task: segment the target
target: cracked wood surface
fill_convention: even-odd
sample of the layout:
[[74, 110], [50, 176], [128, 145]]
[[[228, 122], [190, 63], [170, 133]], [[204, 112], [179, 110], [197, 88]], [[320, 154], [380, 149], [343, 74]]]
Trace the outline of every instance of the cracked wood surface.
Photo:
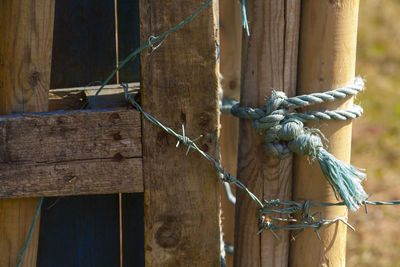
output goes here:
[[[39, 112], [48, 110], [48, 91], [50, 87], [50, 79], [53, 37], [53, 29], [55, 1], [49, 0], [2, 0], [0, 6], [0, 115], [24, 112]], [[16, 266], [22, 249], [25, 244], [38, 202], [39, 198], [25, 198], [23, 199], [8, 199], [0, 201], [0, 266]], [[29, 245], [20, 267], [36, 266], [40, 218], [39, 216]]]
[[[272, 90], [283, 91], [289, 96], [295, 96], [296, 90], [300, 5], [300, 0], [263, 0], [246, 2], [249, 22], [250, 36], [243, 35], [241, 102], [243, 106], [262, 107], [265, 103], [265, 98], [271, 95]], [[292, 157], [281, 160], [266, 155], [263, 146], [263, 136], [256, 133], [250, 120], [240, 120], [239, 127], [239, 145], [238, 178], [260, 199], [272, 200], [270, 199], [290, 200], [292, 192]], [[265, 231], [260, 235], [256, 235], [258, 228], [257, 207], [251, 199], [238, 189], [236, 208], [235, 249], [235, 266], [270, 266], [283, 267], [288, 266], [289, 242], [289, 231], [275, 231], [281, 240], [277, 240], [269, 231]]]
[[141, 123], [140, 114], [136, 110], [118, 109], [103, 110], [37, 113], [18, 114], [0, 117], [0, 197], [17, 197], [67, 195], [105, 193], [126, 192], [143, 192], [142, 171]]
[[[186, 147], [182, 145], [176, 149], [176, 139], [144, 119], [143, 124], [143, 154], [145, 197], [145, 256], [146, 266], [220, 266], [219, 204], [217, 172], [212, 164], [193, 151], [185, 156]], [[217, 157], [218, 123], [218, 87], [216, 13], [217, 0], [206, 8], [192, 21], [168, 37], [158, 49], [149, 54], [150, 51], [141, 52], [142, 102], [144, 109], [172, 129], [181, 132], [181, 125], [184, 124], [186, 135], [191, 138], [203, 135], [195, 144], [213, 157]], [[181, 22], [204, 4], [204, 0], [165, 0], [161, 6], [158, 0], [140, 0], [141, 43], [148, 42], [149, 36], [159, 34]]]

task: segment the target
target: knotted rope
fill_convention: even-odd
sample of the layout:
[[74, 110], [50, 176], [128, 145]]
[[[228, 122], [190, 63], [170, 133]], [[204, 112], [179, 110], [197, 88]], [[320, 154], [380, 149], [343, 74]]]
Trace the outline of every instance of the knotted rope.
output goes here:
[[293, 152], [302, 155], [308, 155], [313, 159], [317, 159], [324, 175], [332, 187], [337, 198], [341, 198], [349, 209], [356, 211], [367, 197], [367, 195], [360, 183], [367, 176], [359, 169], [349, 164], [342, 162], [325, 150], [322, 140], [323, 135], [318, 129], [311, 129], [304, 127], [304, 123], [309, 121], [330, 120], [338, 120], [342, 121], [356, 118], [362, 115], [362, 107], [354, 105], [345, 110], [328, 110], [304, 112], [304, 113], [297, 112], [297, 109], [317, 104], [343, 99], [355, 95], [364, 89], [364, 81], [360, 78], [356, 78], [353, 84], [347, 86], [323, 93], [316, 93], [288, 98], [284, 92], [280, 92], [274, 91], [263, 108], [240, 107], [239, 103], [235, 104], [231, 109], [231, 114], [240, 118], [253, 120], [253, 126], [256, 131], [264, 134], [264, 149], [268, 155], [283, 158], [290, 156]]

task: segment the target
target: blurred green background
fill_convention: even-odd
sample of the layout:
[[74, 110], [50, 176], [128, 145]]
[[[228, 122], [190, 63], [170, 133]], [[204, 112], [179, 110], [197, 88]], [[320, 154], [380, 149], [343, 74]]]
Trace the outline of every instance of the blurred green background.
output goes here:
[[[355, 166], [367, 168], [368, 178], [364, 185], [368, 193], [374, 193], [370, 200], [381, 200], [385, 201], [400, 199], [400, 132], [400, 0], [360, 0], [358, 43], [356, 73], [366, 79], [367, 91], [357, 98], [365, 110], [364, 116], [354, 122], [353, 133], [352, 162]], [[356, 232], [348, 231], [347, 266], [372, 266], [377, 267], [400, 266], [400, 207], [369, 207], [367, 215], [361, 210], [355, 213], [350, 211], [350, 223], [356, 227]]]

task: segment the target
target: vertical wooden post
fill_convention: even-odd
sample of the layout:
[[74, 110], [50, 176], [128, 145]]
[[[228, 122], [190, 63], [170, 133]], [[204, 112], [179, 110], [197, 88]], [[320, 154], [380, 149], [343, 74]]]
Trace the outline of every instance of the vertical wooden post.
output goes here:
[[[143, 124], [143, 154], [145, 211], [145, 256], [146, 266], [220, 266], [219, 201], [217, 173], [213, 165], [198, 154], [191, 151], [185, 157], [186, 147], [182, 146], [175, 148], [176, 139], [144, 119]], [[142, 104], [147, 111], [166, 125], [180, 132], [183, 123], [186, 135], [192, 138], [203, 135], [197, 143], [200, 148], [214, 156], [217, 156], [217, 141], [219, 137], [218, 124], [218, 71], [216, 47], [217, 39], [216, 24], [217, 18], [216, 7], [211, 4], [192, 21], [176, 32], [170, 35], [161, 46], [150, 54], [146, 51], [141, 56]], [[191, 15], [204, 4], [204, 0], [167, 0], [162, 2], [155, 0], [140, 0], [141, 32], [141, 43], [147, 42], [150, 36], [159, 34], [173, 27]]]
[[[297, 94], [306, 94], [334, 89], [352, 82], [355, 74], [356, 38], [359, 0], [303, 0], [302, 6], [299, 69], [298, 90]], [[291, 266], [345, 266], [346, 238], [347, 227], [341, 222], [319, 229], [320, 241], [312, 230], [307, 230], [291, 245]], [[296, 157], [294, 183], [294, 199], [299, 201], [310, 200], [314, 202], [333, 202], [337, 201], [330, 186], [317, 167], [312, 168], [306, 158]], [[329, 140], [329, 152], [341, 160], [350, 162], [351, 132], [351, 122], [345, 122], [314, 123], [307, 126], [319, 128]], [[326, 220], [341, 216], [347, 217], [347, 207], [317, 208], [311, 212], [322, 211]], [[338, 109], [345, 108], [352, 100], [331, 103], [312, 109]]]
[[[242, 31], [241, 6], [240, 2], [236, 0], [220, 0], [220, 7], [220, 71], [223, 78], [221, 82], [223, 93], [223, 97], [234, 100], [239, 100], [240, 96], [241, 49]], [[228, 172], [236, 176], [237, 170], [238, 136], [238, 119], [230, 115], [221, 115], [221, 156], [222, 164]], [[222, 221], [222, 228], [224, 236], [224, 242], [229, 245], [234, 245], [234, 236], [235, 206], [229, 202], [224, 192], [222, 183], [220, 187], [221, 195]], [[226, 254], [226, 267], [233, 267], [233, 255]], [[234, 193], [236, 188], [231, 187]]]
[[[243, 37], [241, 101], [243, 106], [262, 107], [265, 103], [265, 97], [270, 95], [272, 90], [282, 90], [289, 96], [294, 96], [296, 85], [298, 37], [299, 22], [300, 0], [270, 0], [256, 1], [246, 1], [251, 35]], [[255, 133], [251, 121], [240, 120], [239, 129], [239, 150], [238, 177], [254, 193], [261, 199], [274, 199], [287, 200], [291, 199], [292, 169], [292, 158], [281, 160], [266, 155], [263, 146], [263, 137]], [[288, 262], [289, 240], [289, 233], [284, 231], [276, 231], [281, 240], [276, 240], [272, 234], [267, 231], [263, 232], [261, 236], [256, 235], [258, 223], [257, 218], [257, 207], [247, 195], [239, 191], [237, 195], [236, 213], [235, 266], [287, 266]]]
[[[48, 0], [5, 0], [0, 2], [0, 110], [0, 114], [7, 114], [25, 112], [47, 111], [48, 106], [48, 92], [50, 84], [51, 57], [53, 34], [54, 8], [54, 1]], [[0, 200], [0, 266], [16, 266], [22, 249], [25, 244], [38, 202], [37, 198]], [[38, 219], [32, 238], [21, 266], [36, 266], [36, 257], [38, 241], [39, 220]]]

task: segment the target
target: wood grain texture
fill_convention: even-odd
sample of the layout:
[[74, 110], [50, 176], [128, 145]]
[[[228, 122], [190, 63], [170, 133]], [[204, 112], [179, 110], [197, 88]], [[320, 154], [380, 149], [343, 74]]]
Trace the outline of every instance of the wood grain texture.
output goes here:
[[229, 99], [240, 100], [240, 86], [241, 68], [242, 28], [242, 20], [241, 9], [242, 7], [239, 1], [235, 0], [221, 0], [220, 3], [220, 45], [220, 70], [222, 77], [221, 85], [222, 85], [224, 97]]
[[[46, 111], [48, 107], [48, 89], [49, 91], [53, 33], [54, 9], [54, 1], [48, 0], [6, 0], [0, 2], [0, 115], [13, 113]], [[24, 245], [37, 207], [38, 199], [18, 199], [14, 200], [0, 200], [0, 266], [16, 266], [21, 251]], [[35, 266], [37, 250], [39, 227], [39, 223], [37, 223], [32, 237], [22, 262], [21, 266]]]
[[38, 112], [47, 110], [47, 98], [49, 87], [51, 60], [52, 40], [54, 12], [54, 1], [46, 0], [19, 0], [17, 1], [8, 0], [0, 2], [0, 33], [2, 37], [0, 40], [0, 114], [7, 114], [25, 112]]
[[6, 198], [46, 196], [80, 195], [89, 194], [105, 194], [121, 192], [143, 192], [142, 162], [142, 158], [125, 158], [123, 159], [103, 159], [83, 160], [57, 163], [25, 164], [21, 166], [13, 165], [1, 164], [0, 183], [0, 198]]
[[[240, 96], [241, 55], [242, 26], [241, 5], [239, 1], [233, 0], [221, 0], [219, 9], [220, 13], [220, 72], [222, 76], [221, 84], [223, 91], [223, 97], [230, 99], [239, 100]], [[237, 118], [229, 115], [221, 115], [221, 158], [222, 164], [226, 169], [230, 173], [236, 177], [237, 171], [238, 135], [238, 126], [239, 122]], [[229, 245], [234, 245], [235, 206], [230, 203], [225, 195], [222, 183], [220, 187], [221, 195], [222, 221], [222, 228], [224, 236], [224, 242]], [[233, 255], [226, 254], [226, 263], [227, 267], [233, 267]], [[233, 193], [236, 191], [234, 186], [231, 186]]]
[[[265, 104], [265, 97], [270, 95], [273, 89], [283, 91], [289, 96], [295, 95], [300, 1], [267, 0], [269, 1], [246, 1], [251, 36], [243, 36], [241, 102], [243, 106], [259, 107]], [[254, 193], [261, 199], [271, 199], [290, 200], [292, 184], [292, 158], [281, 160], [266, 155], [263, 146], [263, 137], [255, 133], [250, 121], [240, 120], [239, 129], [239, 147], [238, 178]], [[261, 236], [255, 234], [258, 230], [257, 213], [257, 207], [251, 199], [242, 192], [238, 192], [236, 208], [235, 253], [235, 266], [288, 266], [289, 238], [289, 233], [284, 231], [276, 231], [281, 240], [276, 240], [272, 234], [267, 231], [263, 232]]]
[[[355, 74], [356, 39], [359, 0], [348, 1], [336, 0], [303, 0], [302, 8], [299, 67], [298, 94], [306, 94], [334, 89], [352, 82]], [[347, 227], [342, 222], [319, 229], [321, 240], [316, 237], [314, 231], [306, 230], [296, 241], [292, 243], [290, 260], [291, 266], [345, 266], [346, 242], [346, 235]], [[298, 201], [310, 200], [314, 202], [333, 202], [337, 201], [329, 184], [322, 174], [318, 166], [311, 167], [306, 158], [296, 157], [294, 172], [294, 199]], [[328, 151], [341, 160], [350, 162], [351, 136], [351, 121], [343, 122], [314, 123], [307, 126], [319, 128], [329, 140]], [[325, 219], [332, 219], [340, 216], [347, 217], [346, 207], [312, 209], [312, 212], [322, 211]], [[341, 109], [346, 107], [352, 100], [340, 101], [313, 108]]]
[[[221, 160], [222, 164], [227, 172], [228, 172], [236, 177], [237, 171], [238, 140], [238, 126], [239, 122], [238, 119], [233, 117], [229, 115], [221, 115]], [[223, 236], [225, 244], [234, 246], [234, 238], [235, 216], [235, 205], [230, 203], [224, 191], [223, 186], [221, 182], [220, 189], [221, 198], [222, 218], [222, 226]], [[227, 267], [233, 267], [233, 255], [226, 254], [226, 263]], [[233, 186], [230, 187], [234, 195], [236, 192], [236, 188]]]
[[[185, 157], [186, 146], [175, 147], [176, 139], [145, 120], [143, 124], [143, 143], [145, 199], [145, 256], [146, 266], [220, 266], [219, 206], [218, 183], [216, 170], [212, 164], [192, 151]], [[160, 47], [150, 55], [146, 51], [141, 54], [141, 70], [142, 102], [145, 109], [164, 124], [181, 133], [181, 124], [185, 125], [186, 135], [192, 138], [203, 135], [197, 143], [200, 148], [214, 157], [217, 155], [218, 125], [218, 78], [216, 44], [217, 40], [215, 6], [211, 5], [205, 9], [191, 22], [176, 32], [170, 35]], [[155, 0], [140, 0], [141, 43], [147, 42], [150, 35], [158, 35], [176, 25], [192, 14], [205, 3], [201, 0], [188, 1], [182, 0], [166, 0], [161, 4]]]
[[0, 117], [0, 197], [17, 197], [82, 194], [86, 193], [139, 192], [143, 190], [141, 158], [142, 154], [141, 137], [141, 124], [139, 111], [134, 110], [116, 109], [108, 110], [64, 112], [32, 113]]

